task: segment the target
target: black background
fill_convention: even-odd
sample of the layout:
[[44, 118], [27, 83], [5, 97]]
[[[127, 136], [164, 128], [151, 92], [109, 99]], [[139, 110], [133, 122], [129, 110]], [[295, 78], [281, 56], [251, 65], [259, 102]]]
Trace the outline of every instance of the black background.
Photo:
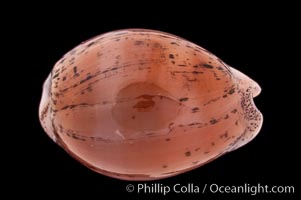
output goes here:
[[[12, 54], [13, 71], [17, 74], [19, 87], [13, 86], [12, 95], [9, 101], [15, 100], [20, 103], [13, 107], [9, 120], [15, 122], [9, 127], [13, 128], [9, 135], [10, 142], [3, 142], [4, 146], [8, 144], [6, 155], [8, 159], [7, 165], [11, 176], [9, 185], [25, 196], [32, 196], [43, 197], [39, 194], [47, 195], [75, 197], [79, 195], [94, 196], [100, 200], [105, 195], [112, 197], [121, 193], [123, 197], [145, 198], [146, 194], [128, 193], [125, 189], [126, 185], [130, 183], [135, 185], [139, 182], [123, 181], [103, 176], [88, 169], [72, 158], [62, 149], [50, 140], [41, 127], [38, 118], [38, 107], [41, 95], [43, 83], [56, 61], [68, 51], [83, 41], [102, 33], [118, 29], [129, 28], [143, 28], [159, 30], [171, 33], [189, 40], [209, 50], [219, 57], [228, 64], [250, 76], [262, 86], [262, 93], [255, 99], [255, 103], [264, 116], [264, 123], [260, 134], [251, 142], [242, 148], [228, 154], [200, 168], [172, 178], [144, 183], [150, 184], [159, 183], [170, 186], [179, 183], [183, 185], [190, 183], [197, 185], [216, 183], [222, 185], [241, 185], [245, 183], [268, 185], [295, 185], [295, 193], [298, 193], [297, 179], [299, 175], [297, 163], [300, 159], [298, 148], [298, 117], [294, 117], [293, 113], [298, 112], [296, 96], [298, 83], [298, 79], [294, 78], [298, 64], [297, 57], [292, 56], [294, 42], [291, 38], [294, 32], [291, 24], [295, 17], [282, 13], [285, 8], [275, 9], [268, 7], [255, 7], [248, 10], [248, 6], [243, 6], [238, 9], [229, 10], [225, 9], [218, 10], [194, 6], [196, 10], [188, 10], [184, 8], [156, 8], [150, 12], [143, 9], [124, 10], [120, 12], [111, 8], [105, 13], [107, 7], [90, 10], [93, 4], [81, 9], [71, 10], [66, 14], [64, 9], [57, 7], [49, 12], [39, 8], [33, 12], [24, 12], [14, 21], [8, 23], [15, 43], [9, 46], [13, 49], [7, 53]], [[188, 199], [192, 198], [203, 199], [231, 197], [241, 199], [290, 199], [297, 196], [296, 194], [244, 195], [230, 194], [226, 195], [218, 194], [176, 194], [176, 198]], [[157, 193], [156, 198], [161, 199], [166, 198]]]

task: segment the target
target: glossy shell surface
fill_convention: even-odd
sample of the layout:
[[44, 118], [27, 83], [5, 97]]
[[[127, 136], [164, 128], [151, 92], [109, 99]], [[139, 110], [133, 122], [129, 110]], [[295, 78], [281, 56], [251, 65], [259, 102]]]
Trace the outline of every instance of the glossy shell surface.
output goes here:
[[91, 169], [99, 173], [116, 178], [130, 180], [148, 180], [159, 179], [176, 175], [203, 165], [226, 153], [238, 148], [252, 140], [260, 130], [263, 118], [253, 102], [253, 98], [259, 94], [261, 89], [258, 84], [237, 70], [228, 66], [217, 57], [208, 51], [186, 40], [170, 34], [157, 31], [138, 29], [129, 29], [110, 32], [93, 38], [80, 44], [61, 58], [55, 65], [50, 75], [44, 83], [39, 115], [42, 126], [49, 136], [75, 158]]

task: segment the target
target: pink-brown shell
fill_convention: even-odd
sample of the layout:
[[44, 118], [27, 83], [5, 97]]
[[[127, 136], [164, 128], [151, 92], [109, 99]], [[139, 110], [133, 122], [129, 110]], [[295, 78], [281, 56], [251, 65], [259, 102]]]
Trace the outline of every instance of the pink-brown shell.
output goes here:
[[120, 179], [135, 180], [146, 180], [159, 179], [176, 175], [203, 165], [228, 152], [238, 148], [247, 143], [255, 137], [261, 128], [263, 118], [253, 103], [253, 98], [261, 92], [258, 84], [242, 73], [228, 66], [217, 57], [206, 50], [188, 41], [173, 35], [157, 31], [137, 29], [129, 29], [111, 32], [95, 37], [79, 45], [65, 55], [56, 63], [51, 73], [45, 82], [40, 107], [40, 120], [44, 129], [51, 138], [65, 149], [68, 153], [93, 170], [102, 174]]

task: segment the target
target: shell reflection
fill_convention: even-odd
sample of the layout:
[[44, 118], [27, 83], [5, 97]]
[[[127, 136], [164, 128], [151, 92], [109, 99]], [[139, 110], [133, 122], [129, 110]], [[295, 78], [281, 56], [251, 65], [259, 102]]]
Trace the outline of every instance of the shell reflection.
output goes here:
[[121, 179], [134, 180], [146, 180], [159, 179], [176, 175], [203, 165], [227, 152], [238, 148], [252, 140], [260, 130], [263, 118], [253, 103], [253, 98], [259, 94], [261, 89], [258, 84], [242, 73], [228, 66], [217, 57], [206, 50], [188, 41], [173, 35], [156, 31], [136, 29], [130, 29], [111, 32], [95, 37], [79, 45], [69, 52], [56, 63], [51, 73], [45, 82], [40, 107], [40, 120], [44, 129], [50, 137], [70, 154], [85, 165], [95, 171], [105, 175]]

